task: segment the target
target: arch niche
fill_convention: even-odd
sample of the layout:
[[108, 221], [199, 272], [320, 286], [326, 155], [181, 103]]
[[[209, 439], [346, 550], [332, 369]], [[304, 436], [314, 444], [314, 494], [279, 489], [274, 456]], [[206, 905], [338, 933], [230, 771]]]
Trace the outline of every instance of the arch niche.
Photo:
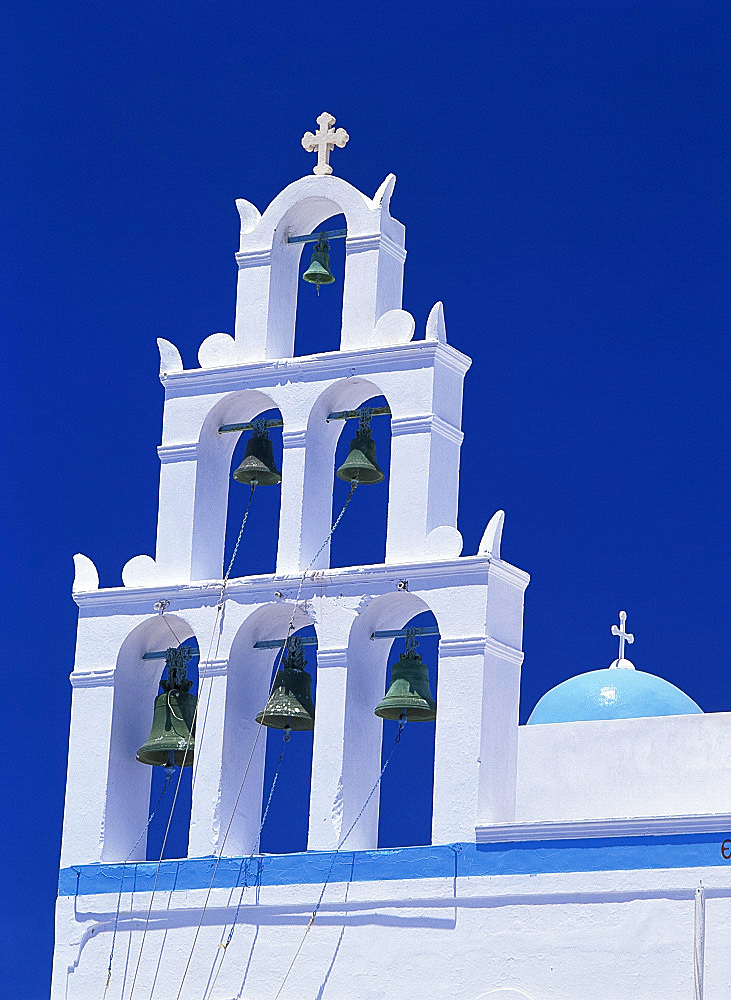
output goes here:
[[[394, 640], [371, 640], [370, 636], [376, 630], [403, 629], [411, 619], [424, 612], [435, 613], [421, 598], [407, 591], [395, 591], [372, 599], [353, 622], [348, 643], [348, 661], [344, 734], [343, 801], [342, 829], [347, 831], [378, 777], [381, 767], [383, 720], [374, 714], [374, 708], [384, 696], [388, 661]], [[378, 842], [379, 796], [374, 795], [348, 841], [349, 849], [375, 849]], [[433, 725], [433, 723], [412, 723], [416, 725]]]
[[[117, 659], [114, 677], [114, 691], [104, 828], [103, 859], [107, 861], [120, 861], [126, 858], [147, 821], [153, 768], [136, 760], [136, 752], [149, 735], [154, 702], [165, 665], [164, 659], [143, 660], [144, 653], [179, 645], [195, 635], [188, 623], [178, 615], [164, 614], [149, 619], [132, 630], [121, 645]], [[146, 838], [141, 837], [132, 860], [145, 860]]]
[[[256, 723], [256, 715], [267, 703], [274, 664], [281, 653], [279, 648], [254, 649], [256, 641], [279, 639], [287, 635], [294, 605], [284, 602], [260, 606], [251, 612], [233, 639], [229, 659], [224, 717], [221, 780], [221, 806], [220, 829], [225, 830], [230, 826], [224, 850], [226, 856], [247, 856], [254, 849], [261, 821], [264, 772], [268, 730]], [[294, 619], [294, 631], [314, 623], [304, 612], [298, 609]], [[242, 776], [248, 767], [248, 773], [242, 787]]]
[[289, 185], [270, 204], [261, 217], [254, 206], [242, 199], [237, 202], [242, 224], [238, 261], [239, 267], [236, 328], [237, 347], [243, 362], [293, 357], [297, 300], [303, 243], [288, 244], [288, 236], [311, 234], [328, 219], [341, 214], [345, 216], [347, 234], [340, 349], [347, 350], [367, 346], [377, 320], [384, 312], [401, 307], [405, 233], [404, 227], [390, 216], [389, 204], [395, 181], [394, 175], [388, 176], [371, 200], [341, 178], [310, 175]]
[[[372, 397], [383, 396], [392, 409], [391, 401], [374, 381], [360, 377], [337, 381], [323, 392], [313, 406], [308, 419], [302, 515], [302, 569], [309, 563], [328, 534], [335, 514], [333, 510], [333, 497], [335, 473], [335, 453], [340, 436], [349, 428], [354, 432], [357, 425], [356, 421], [335, 420], [327, 422], [328, 413], [355, 409]], [[387, 478], [383, 484], [358, 487], [368, 491], [375, 489], [390, 490], [390, 469], [383, 455], [379, 454], [379, 463]], [[330, 544], [328, 543], [318, 557], [313, 569], [330, 568]], [[377, 417], [381, 422], [391, 418]]]
[[192, 547], [192, 580], [220, 579], [223, 574], [224, 552], [232, 455], [242, 432], [219, 433], [219, 427], [226, 424], [251, 422], [260, 414], [272, 409], [279, 409], [279, 404], [270, 396], [258, 390], [241, 390], [224, 396], [208, 413], [203, 423], [198, 441]]

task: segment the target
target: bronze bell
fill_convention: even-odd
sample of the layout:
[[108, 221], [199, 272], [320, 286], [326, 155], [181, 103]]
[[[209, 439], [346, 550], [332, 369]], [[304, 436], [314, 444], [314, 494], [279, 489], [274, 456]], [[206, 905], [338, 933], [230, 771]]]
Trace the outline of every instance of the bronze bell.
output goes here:
[[291, 729], [297, 731], [310, 731], [314, 729], [315, 708], [311, 696], [311, 676], [305, 669], [306, 662], [300, 638], [294, 637], [288, 641], [287, 653], [275, 678], [272, 690], [264, 710], [257, 714], [256, 722], [268, 727], [280, 729]]
[[244, 459], [233, 474], [233, 478], [238, 482], [251, 485], [255, 480], [259, 485], [273, 485], [281, 483], [281, 474], [274, 462], [272, 441], [269, 439], [266, 421], [253, 421], [254, 427], [253, 432], [247, 443]]
[[351, 443], [348, 455], [343, 463], [337, 470], [336, 475], [341, 479], [349, 483], [356, 479], [360, 483], [381, 483], [384, 479], [384, 475], [377, 462], [376, 455], [375, 443], [371, 435], [370, 422], [370, 410], [363, 408], [360, 413], [360, 424], [355, 436]]
[[436, 704], [431, 693], [427, 666], [417, 652], [415, 639], [407, 634], [406, 651], [393, 666], [391, 672], [391, 682], [387, 693], [375, 709], [375, 714], [383, 718], [398, 721], [404, 717], [409, 721], [430, 721], [436, 718]]
[[335, 279], [330, 270], [329, 245], [325, 232], [321, 232], [313, 252], [310, 264], [302, 276], [303, 280], [316, 285], [318, 295], [322, 284], [334, 283]]
[[137, 761], [154, 766], [193, 766], [195, 719], [197, 698], [189, 692], [193, 682], [186, 677], [186, 666], [190, 653], [190, 647], [168, 648], [166, 655], [168, 677], [159, 683], [163, 690], [155, 699], [153, 721], [150, 735], [137, 752]]

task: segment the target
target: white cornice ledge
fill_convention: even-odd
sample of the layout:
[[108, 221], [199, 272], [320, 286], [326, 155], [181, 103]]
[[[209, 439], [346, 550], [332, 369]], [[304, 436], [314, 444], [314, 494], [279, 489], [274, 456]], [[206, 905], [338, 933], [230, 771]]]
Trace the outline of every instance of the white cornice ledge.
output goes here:
[[658, 836], [672, 834], [707, 833], [731, 833], [731, 814], [710, 813], [706, 814], [681, 814], [666, 816], [629, 817], [556, 821], [545, 821], [505, 824], [477, 824], [475, 829], [476, 843], [490, 843], [637, 836]]
[[286, 380], [308, 380], [325, 381], [329, 379], [350, 377], [353, 366], [357, 367], [362, 375], [376, 374], [380, 372], [428, 367], [430, 359], [432, 364], [442, 364], [463, 376], [471, 366], [471, 359], [449, 344], [420, 340], [404, 344], [350, 351], [335, 351], [283, 359], [263, 359], [219, 368], [191, 369], [168, 373], [163, 379], [167, 399], [183, 395], [197, 395], [248, 388], [261, 388], [269, 375], [273, 385]]
[[[375, 595], [396, 587], [401, 579], [410, 579], [412, 590], [425, 590], [454, 585], [455, 573], [464, 582], [478, 582], [488, 586], [490, 577], [496, 570], [496, 561], [487, 556], [473, 555], [438, 561], [407, 563], [403, 561], [365, 566], [331, 568], [320, 572], [316, 577], [308, 576], [303, 588], [303, 600], [324, 588], [326, 595], [347, 587], [356, 587], [360, 592], [365, 582]], [[163, 599], [172, 599], [179, 610], [217, 603], [220, 593], [221, 579], [213, 580], [162, 584], [135, 588], [116, 587], [73, 593], [73, 600], [90, 615], [100, 609], [137, 607], [146, 608]], [[264, 574], [230, 579], [226, 590], [229, 598], [243, 597], [246, 601], [272, 601], [276, 591], [287, 591], [287, 599], [295, 595], [301, 574], [283, 575]], [[529, 580], [528, 574], [508, 563], [499, 561], [499, 576], [524, 589]]]
[[241, 251], [236, 252], [235, 257], [239, 269], [262, 266], [267, 266], [271, 264], [271, 250]]
[[490, 559], [490, 575], [495, 576], [504, 580], [509, 583], [518, 587], [524, 591], [530, 582], [530, 575], [525, 571], [518, 568], [511, 564], [492, 556]]
[[184, 461], [194, 461], [197, 457], [197, 442], [192, 443], [164, 445], [158, 446], [157, 451], [160, 460], [162, 464]]
[[114, 668], [105, 668], [97, 670], [78, 672], [72, 672], [69, 677], [72, 688], [113, 686], [114, 682]]
[[390, 237], [383, 233], [346, 237], [346, 255], [381, 249], [402, 263], [406, 260], [407, 251], [393, 241]]
[[348, 654], [348, 650], [344, 648], [334, 649], [322, 649], [318, 648], [317, 655], [317, 668], [340, 667], [347, 667]]
[[449, 440], [461, 446], [464, 436], [463, 432], [435, 414], [420, 415], [392, 418], [391, 425], [391, 432], [393, 437], [410, 434], [423, 433], [428, 433], [434, 430]]
[[306, 444], [306, 439], [307, 433], [306, 429], [282, 430], [282, 443], [284, 448], [304, 448]]
[[209, 660], [200, 660], [198, 670], [199, 678], [204, 678], [222, 676], [226, 675], [228, 666], [228, 659], [211, 659]]
[[522, 664], [524, 657], [523, 652], [489, 636], [454, 638], [445, 638], [440, 640], [439, 647], [440, 656], [455, 656], [480, 655], [489, 652], [518, 666]]

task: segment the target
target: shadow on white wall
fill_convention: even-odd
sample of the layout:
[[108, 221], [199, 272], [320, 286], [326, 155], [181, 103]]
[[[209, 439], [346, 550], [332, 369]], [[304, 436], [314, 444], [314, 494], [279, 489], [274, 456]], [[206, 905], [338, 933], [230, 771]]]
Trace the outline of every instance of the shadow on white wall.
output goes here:
[[497, 988], [480, 995], [476, 1000], [486, 1000], [490, 997], [496, 997], [500, 1000], [533, 1000], [535, 999], [522, 990], [511, 988]]

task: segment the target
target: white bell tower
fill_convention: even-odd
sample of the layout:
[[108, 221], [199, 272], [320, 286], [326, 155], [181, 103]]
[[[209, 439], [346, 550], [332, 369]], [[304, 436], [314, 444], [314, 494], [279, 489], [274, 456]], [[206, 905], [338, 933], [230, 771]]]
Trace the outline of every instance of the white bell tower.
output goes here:
[[[502, 511], [490, 518], [477, 553], [464, 555], [457, 525], [463, 380], [472, 362], [448, 343], [442, 302], [431, 309], [423, 339], [415, 340], [415, 321], [401, 306], [406, 230], [389, 212], [396, 179], [390, 174], [371, 198], [331, 172], [330, 150], [346, 145], [348, 134], [325, 112], [301, 142], [319, 157], [313, 173], [287, 186], [262, 213], [245, 199], [236, 201], [241, 220], [235, 333], [210, 335], [199, 348], [199, 369], [185, 370], [175, 345], [159, 340], [164, 404], [156, 553], [131, 557], [123, 569], [123, 587], [100, 589], [92, 560], [77, 554], [74, 594], [80, 613], [76, 651], [62, 861], [53, 997], [71, 1000], [102, 997], [121, 864], [129, 855], [142, 889], [125, 897], [125, 946], [134, 957], [151, 889], [144, 839], [134, 848], [147, 819], [151, 770], [134, 758], [147, 733], [163, 662], [145, 655], [195, 635], [200, 650], [199, 697], [189, 854], [179, 884], [152, 898], [147, 916], [168, 935], [168, 956], [157, 941], [140, 960], [135, 997], [148, 997], [155, 970], [175, 980], [175, 948], [185, 949], [200, 915], [200, 872], [211, 870], [210, 858], [241, 859], [253, 851], [261, 816], [265, 740], [257, 740], [256, 711], [265, 703], [276, 650], [254, 646], [283, 636], [292, 617], [296, 628], [313, 625], [317, 635], [317, 695], [307, 853], [333, 850], [360, 811], [380, 772], [382, 722], [372, 711], [384, 692], [390, 642], [371, 642], [374, 631], [402, 629], [417, 613], [429, 610], [438, 622], [439, 642], [432, 845], [475, 841], [476, 825], [514, 822], [524, 590], [529, 576], [501, 558]], [[327, 417], [356, 408], [374, 396], [386, 397], [392, 433], [385, 563], [330, 569], [328, 545], [312, 561], [332, 527], [335, 448], [346, 421]], [[221, 432], [228, 425], [246, 424], [275, 407], [283, 421], [282, 495], [275, 574], [229, 579], [221, 601], [226, 516], [233, 449], [241, 432]], [[325, 220], [342, 212], [347, 226], [340, 350], [303, 357], [292, 356], [303, 237], [316, 232]], [[378, 796], [373, 794], [348, 841], [348, 851], [377, 850]], [[115, 966], [104, 997], [129, 1000], [131, 984]], [[215, 935], [204, 932], [205, 946], [214, 948], [192, 980], [203, 984], [215, 954]], [[216, 903], [224, 923], [233, 904], [215, 885]], [[250, 768], [242, 788], [242, 768], [253, 746]], [[111, 873], [106, 896], [98, 872]]]

